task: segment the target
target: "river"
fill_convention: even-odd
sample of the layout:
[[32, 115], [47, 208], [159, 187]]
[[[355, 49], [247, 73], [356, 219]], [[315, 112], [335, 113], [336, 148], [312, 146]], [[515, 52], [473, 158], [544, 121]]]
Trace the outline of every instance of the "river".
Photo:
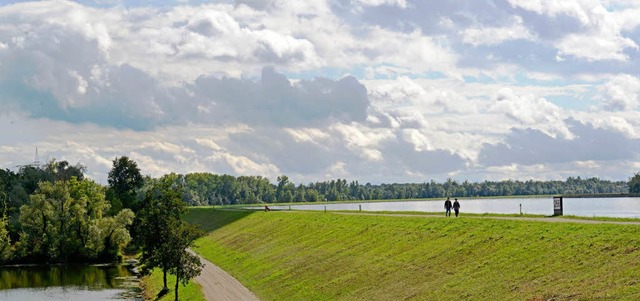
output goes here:
[[132, 284], [131, 280], [133, 275], [126, 267], [119, 265], [51, 265], [47, 266], [39, 265], [32, 266], [0, 266], [0, 300], [5, 301], [57, 300], [64, 301], [111, 300], [135, 300], [128, 286]]
[[[621, 197], [617, 198], [564, 198], [563, 203], [563, 215], [569, 215], [593, 217], [611, 217], [640, 218], [640, 198]], [[459, 198], [462, 213], [479, 213], [517, 214], [521, 212], [525, 214], [553, 215], [553, 201], [551, 196], [543, 198], [493, 198], [471, 199]], [[331, 210], [398, 211], [443, 212], [444, 199], [440, 200], [428, 200], [384, 202], [340, 203], [331, 204], [291, 205], [291, 210]], [[289, 209], [289, 205], [272, 205], [271, 209]]]

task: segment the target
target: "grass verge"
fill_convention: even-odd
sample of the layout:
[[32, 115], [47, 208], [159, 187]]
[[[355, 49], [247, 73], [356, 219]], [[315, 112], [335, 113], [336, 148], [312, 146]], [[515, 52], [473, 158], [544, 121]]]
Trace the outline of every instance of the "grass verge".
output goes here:
[[202, 226], [211, 233], [197, 242], [196, 251], [234, 276], [263, 300], [604, 300], [640, 300], [640, 246], [639, 225], [555, 223], [545, 223], [533, 221], [472, 218], [439, 218], [399, 216], [343, 215], [319, 212], [254, 212], [215, 210], [193, 207], [185, 219]]
[[[168, 275], [167, 279], [167, 283], [169, 290], [160, 296], [163, 286], [163, 275], [162, 271], [155, 268], [151, 274], [143, 277], [142, 280], [143, 294], [144, 300], [165, 301], [173, 301], [175, 298], [175, 290], [174, 292], [176, 278], [172, 275]], [[200, 285], [192, 281], [186, 286], [179, 285], [179, 299], [187, 301], [204, 301], [205, 299], [201, 291]]]

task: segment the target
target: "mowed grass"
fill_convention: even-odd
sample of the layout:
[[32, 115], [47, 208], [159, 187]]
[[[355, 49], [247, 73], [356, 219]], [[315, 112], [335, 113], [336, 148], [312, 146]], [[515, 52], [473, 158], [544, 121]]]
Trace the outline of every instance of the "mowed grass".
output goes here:
[[[159, 294], [163, 287], [163, 272], [159, 269], [154, 269], [151, 274], [142, 278], [144, 293], [144, 300], [165, 301], [171, 301], [175, 300], [175, 276], [169, 274], [167, 278], [167, 284], [169, 291], [160, 297]], [[187, 286], [179, 285], [179, 299], [187, 301], [204, 301], [205, 299], [201, 291], [201, 287], [192, 280]]]
[[209, 235], [197, 241], [196, 251], [234, 276], [263, 300], [640, 300], [640, 225], [553, 223], [518, 220], [499, 220], [487, 218], [444, 218], [401, 216], [346, 215], [318, 212], [258, 212], [232, 211], [192, 208], [185, 219], [210, 231]]

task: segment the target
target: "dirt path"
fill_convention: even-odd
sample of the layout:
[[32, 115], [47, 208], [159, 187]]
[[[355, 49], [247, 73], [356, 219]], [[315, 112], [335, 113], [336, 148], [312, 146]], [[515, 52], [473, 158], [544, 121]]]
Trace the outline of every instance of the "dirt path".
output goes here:
[[[640, 225], [640, 222], [626, 221], [611, 221], [591, 220], [556, 217], [516, 217], [504, 216], [506, 217], [498, 216], [482, 216], [472, 215], [468, 216], [460, 215], [462, 216], [457, 218], [468, 218], [491, 219], [526, 221], [565, 223], [595, 224], [610, 224], [633, 225]], [[357, 215], [389, 216], [409, 217], [447, 218], [443, 215], [435, 215], [431, 214], [427, 215], [407, 214], [374, 213], [345, 212], [333, 212], [334, 214]], [[449, 217], [454, 219], [456, 217]]]
[[205, 265], [200, 275], [193, 280], [201, 286], [206, 300], [211, 301], [256, 301], [260, 300], [256, 296], [237, 280], [226, 272], [202, 257], [200, 255], [201, 262]]

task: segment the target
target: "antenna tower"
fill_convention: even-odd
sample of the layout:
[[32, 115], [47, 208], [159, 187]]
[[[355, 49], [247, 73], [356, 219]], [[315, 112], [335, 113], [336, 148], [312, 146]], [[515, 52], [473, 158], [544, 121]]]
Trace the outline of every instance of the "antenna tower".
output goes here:
[[36, 146], [35, 151], [35, 159], [33, 162], [15, 166], [19, 168], [26, 167], [32, 167], [37, 168], [41, 166], [41, 161], [40, 163], [38, 153], [38, 149]]

